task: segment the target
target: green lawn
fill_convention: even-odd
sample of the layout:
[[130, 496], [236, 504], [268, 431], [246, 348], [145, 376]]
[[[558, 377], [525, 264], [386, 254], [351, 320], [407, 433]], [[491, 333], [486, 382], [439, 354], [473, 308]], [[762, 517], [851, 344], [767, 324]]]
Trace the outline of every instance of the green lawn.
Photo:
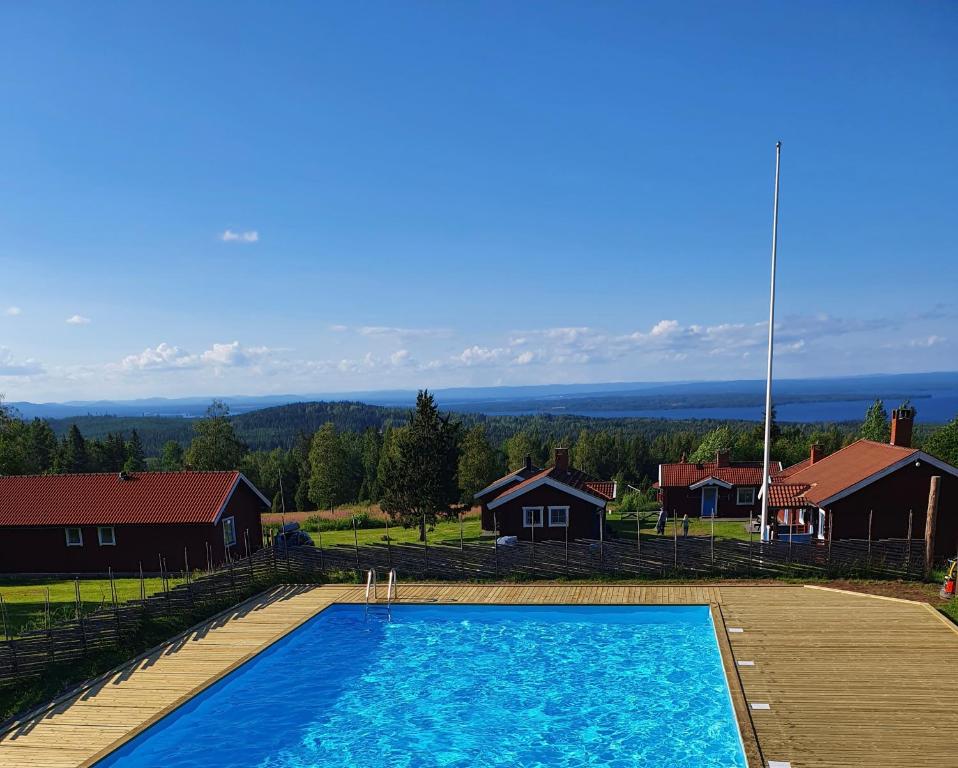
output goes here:
[[[427, 540], [429, 544], [445, 543], [458, 545], [460, 538], [459, 523], [454, 520], [438, 522], [434, 529], [427, 530]], [[313, 532], [309, 534], [318, 546], [321, 538], [323, 547], [341, 544], [354, 545], [354, 534], [352, 530], [339, 531]], [[419, 543], [419, 528], [406, 528], [390, 525], [388, 530], [389, 540], [393, 543]], [[357, 536], [359, 544], [386, 543], [386, 529], [383, 527], [358, 529]], [[467, 543], [480, 541], [481, 536], [481, 526], [479, 517], [471, 517], [463, 521], [463, 539]], [[491, 536], [486, 538], [491, 542]]]
[[[47, 589], [49, 593], [51, 621], [55, 623], [75, 617], [76, 607], [75, 584], [73, 580], [46, 579], [33, 577], [23, 579], [7, 577], [0, 579], [0, 593], [3, 597], [4, 602], [8, 633], [12, 635], [33, 629], [46, 628], [45, 606]], [[109, 579], [79, 579], [82, 610], [87, 613], [112, 602]], [[136, 578], [115, 578], [114, 582], [119, 600], [123, 602], [140, 598], [140, 580]], [[147, 596], [163, 590], [162, 580], [158, 578], [145, 578], [144, 582]], [[170, 578], [169, 583], [171, 588], [183, 580]]]
[[[716, 538], [726, 538], [748, 540], [749, 535], [746, 529], [744, 520], [715, 520], [714, 525], [714, 534]], [[632, 519], [621, 520], [617, 515], [611, 514], [609, 518], [609, 526], [617, 537], [635, 540], [636, 536], [636, 521]], [[713, 524], [711, 520], [696, 518], [690, 518], [689, 536], [710, 536]], [[653, 514], [643, 521], [641, 527], [641, 534], [642, 538], [657, 536], [655, 529], [657, 516]], [[665, 536], [673, 538], [673, 521], [671, 517], [666, 527]], [[682, 536], [681, 517], [678, 521], [678, 537]]]

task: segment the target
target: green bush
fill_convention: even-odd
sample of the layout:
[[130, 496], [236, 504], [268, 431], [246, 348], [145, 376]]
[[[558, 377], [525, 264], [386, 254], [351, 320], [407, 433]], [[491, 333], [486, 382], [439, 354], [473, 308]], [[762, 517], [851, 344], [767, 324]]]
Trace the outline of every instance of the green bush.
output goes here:
[[354, 519], [357, 529], [385, 528], [385, 521], [380, 518], [373, 518], [366, 512], [362, 512], [350, 517], [338, 518], [334, 519], [324, 518], [315, 515], [308, 517], [301, 527], [306, 532], [319, 532], [352, 530]]

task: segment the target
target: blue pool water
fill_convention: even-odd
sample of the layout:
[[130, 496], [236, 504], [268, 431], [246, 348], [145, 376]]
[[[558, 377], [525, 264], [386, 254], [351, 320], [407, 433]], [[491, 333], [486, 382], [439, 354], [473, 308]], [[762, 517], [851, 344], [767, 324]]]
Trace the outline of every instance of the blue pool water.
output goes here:
[[702, 606], [497, 606], [395, 605], [391, 622], [376, 614], [365, 621], [362, 605], [331, 607], [96, 765], [100, 768], [479, 768], [488, 766], [576, 768], [746, 768], [708, 607]]

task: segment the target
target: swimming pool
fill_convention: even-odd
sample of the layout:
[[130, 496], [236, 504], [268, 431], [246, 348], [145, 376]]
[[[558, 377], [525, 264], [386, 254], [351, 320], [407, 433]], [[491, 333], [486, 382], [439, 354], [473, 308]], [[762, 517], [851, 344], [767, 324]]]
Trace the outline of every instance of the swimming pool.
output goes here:
[[457, 768], [493, 766], [623, 768], [745, 768], [746, 764], [708, 606], [515, 606], [393, 605], [391, 622], [378, 612], [365, 619], [363, 605], [333, 605], [98, 763], [96, 768], [381, 768]]

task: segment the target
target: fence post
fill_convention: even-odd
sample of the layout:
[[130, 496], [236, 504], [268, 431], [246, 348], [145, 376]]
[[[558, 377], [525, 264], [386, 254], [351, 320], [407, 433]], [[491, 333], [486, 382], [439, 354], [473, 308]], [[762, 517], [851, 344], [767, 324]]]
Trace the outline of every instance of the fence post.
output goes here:
[[[530, 530], [531, 539], [530, 560], [530, 568], [534, 569], [535, 565], [535, 518], [533, 512], [532, 523]], [[522, 514], [525, 514], [524, 510]]]
[[247, 527], [244, 532], [245, 545], [246, 549], [246, 558], [248, 563], [250, 580], [251, 586], [255, 579], [255, 576], [253, 566], [253, 562], [250, 547], [249, 530]]
[[391, 539], [389, 535], [389, 515], [384, 513], [385, 525], [387, 548], [387, 556], [390, 569], [392, 569], [393, 565], [391, 549]]
[[458, 514], [459, 520], [460, 544], [460, 574], [461, 578], [464, 578], [464, 549], [463, 526], [463, 516], [460, 510]]
[[356, 517], [352, 516], [352, 524], [354, 535], [354, 545], [356, 565], [357, 575], [361, 572], [360, 560], [360, 556], [358, 542], [358, 535]]
[[935, 539], [939, 498], [939, 493], [941, 477], [936, 475], [931, 477], [929, 491], [925, 531], [925, 552], [924, 575], [925, 580], [929, 580], [934, 562], [935, 546]]
[[497, 515], [494, 511], [493, 515], [494, 519], [493, 534], [494, 532], [494, 556], [495, 578], [499, 579], [499, 567], [498, 544], [498, 540], [499, 534], [497, 522]]
[[0, 614], [2, 618], [5, 638], [9, 644], [10, 649], [13, 674], [15, 678], [19, 678], [18, 662], [16, 648], [16, 643], [12, 641], [12, 634], [9, 627], [6, 606], [3, 596], [0, 593]]
[[830, 572], [831, 570], [832, 533], [832, 510], [828, 510], [828, 518], [827, 522], [828, 528], [827, 551], [827, 563]]
[[749, 538], [748, 561], [748, 577], [751, 578], [752, 572], [752, 560], [753, 540], [754, 534], [753, 527], [750, 519], [749, 530]]
[[564, 528], [564, 537], [565, 535], [564, 543], [565, 565], [566, 570], [568, 575], [569, 560], [568, 537], [568, 524], [569, 520], [567, 515], [565, 530]]
[[84, 655], [87, 651], [87, 641], [82, 609], [82, 603], [79, 583], [79, 579], [75, 577], [76, 618], [79, 626], [81, 637], [81, 642]]
[[872, 538], [872, 532], [873, 510], [870, 508], [868, 522], [868, 542], [867, 547], [866, 570], [866, 575], [870, 574], [871, 564]]
[[232, 558], [229, 558], [228, 563], [229, 567], [231, 590], [232, 600], [234, 603], [237, 601], [236, 590], [235, 578], [234, 571], [234, 564]]
[[908, 526], [906, 542], [906, 572], [910, 572], [910, 566], [912, 542], [912, 534], [913, 510], [909, 510]]
[[50, 610], [49, 587], [45, 587], [45, 617], [51, 663], [55, 663], [55, 645], [53, 639], [52, 626]]
[[673, 561], [673, 570], [677, 572], [677, 513], [673, 508], [673, 552], [674, 556]]
[[121, 638], [121, 631], [116, 588], [115, 585], [112, 571], [112, 567], [108, 567], [108, 572], [111, 591], [116, 628], [116, 633], [117, 643], [119, 643]]
[[188, 547], [184, 545], [184, 571], [187, 593], [191, 606], [195, 608], [195, 602], [192, 589], [192, 579], [188, 557]]
[[714, 571], [714, 519], [715, 517], [713, 513], [710, 519], [711, 523], [710, 538], [710, 555], [711, 567]]
[[320, 552], [321, 562], [321, 570], [325, 573], [326, 569], [324, 548], [322, 540], [322, 532], [321, 525], [318, 529], [318, 535]]
[[599, 540], [600, 546], [599, 553], [600, 551], [600, 566], [604, 566], [604, 535], [605, 519], [604, 508], [600, 508], [598, 512], [599, 524], [599, 530], [600, 536]]
[[212, 573], [212, 560], [211, 547], [208, 539], [205, 543], [207, 558], [207, 573]]
[[7, 642], [11, 641], [11, 637], [7, 621], [6, 605], [1, 592], [0, 594], [0, 618], [2, 618], [4, 637]]
[[423, 576], [424, 580], [428, 579], [428, 536], [426, 524], [426, 514], [423, 512], [422, 534], [423, 538], [424, 571]]

